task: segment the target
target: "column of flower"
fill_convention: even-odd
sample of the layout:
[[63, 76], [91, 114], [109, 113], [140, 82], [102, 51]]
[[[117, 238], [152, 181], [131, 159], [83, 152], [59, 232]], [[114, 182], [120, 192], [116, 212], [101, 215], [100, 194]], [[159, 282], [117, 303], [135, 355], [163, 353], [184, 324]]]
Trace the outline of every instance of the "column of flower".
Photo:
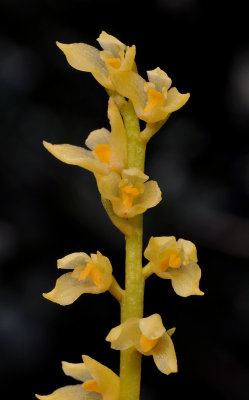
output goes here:
[[[103, 205], [114, 225], [124, 234], [126, 243], [125, 282], [125, 290], [122, 289], [114, 277], [109, 259], [98, 251], [90, 256], [83, 252], [75, 252], [58, 260], [58, 268], [72, 270], [59, 277], [53, 290], [43, 296], [62, 305], [70, 305], [83, 293], [102, 293], [108, 291], [120, 302], [121, 312], [121, 324], [111, 329], [106, 338], [113, 348], [121, 351], [120, 376], [87, 355], [83, 355], [83, 363], [74, 364], [63, 362], [62, 366], [65, 374], [79, 380], [80, 384], [63, 387], [46, 396], [35, 395], [40, 399], [49, 400], [79, 400], [83, 399], [126, 400], [138, 400], [140, 391], [141, 363], [141, 355], [152, 355], [156, 365], [160, 371], [166, 374], [177, 371], [177, 361], [173, 343], [171, 337], [175, 329], [166, 330], [159, 313], [143, 318], [144, 283], [146, 279], [153, 273], [164, 279], [170, 279], [175, 292], [180, 296], [203, 295], [198, 286], [201, 274], [197, 261], [196, 248], [192, 242], [182, 239], [176, 241], [175, 237], [152, 237], [143, 253], [148, 262], [146, 266], [142, 267], [143, 212], [161, 202], [161, 192], [157, 183], [144, 174], [145, 153], [147, 142], [161, 127], [172, 113], [184, 105], [189, 98], [189, 94], [180, 94], [176, 88], [170, 88], [171, 80], [164, 71], [158, 68], [148, 72], [148, 83], [138, 74], [135, 62], [135, 46], [128, 47], [112, 36], [103, 31], [97, 40], [102, 47], [102, 51], [83, 43], [65, 44], [57, 43], [58, 47], [64, 52], [70, 65], [78, 70], [91, 72], [95, 79], [106, 89], [109, 96], [108, 113], [111, 130], [103, 128], [91, 132], [85, 142], [87, 149], [67, 144], [58, 145], [44, 142], [46, 149], [57, 158], [65, 163], [82, 167], [90, 171], [94, 174]], [[139, 118], [146, 122], [145, 129], [140, 133]]]

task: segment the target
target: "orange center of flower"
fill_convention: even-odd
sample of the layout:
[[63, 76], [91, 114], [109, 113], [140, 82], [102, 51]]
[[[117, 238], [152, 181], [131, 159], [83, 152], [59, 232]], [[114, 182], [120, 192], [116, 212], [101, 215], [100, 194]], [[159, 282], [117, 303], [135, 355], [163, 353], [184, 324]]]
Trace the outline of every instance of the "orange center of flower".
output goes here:
[[150, 339], [146, 338], [142, 333], [140, 339], [140, 344], [144, 352], [147, 352], [151, 350], [156, 344], [158, 342], [158, 338], [156, 339]]
[[125, 209], [125, 210], [129, 210], [132, 206], [133, 200], [133, 198], [139, 195], [139, 192], [137, 188], [134, 188], [127, 185], [121, 188], [122, 194], [123, 205]]
[[98, 384], [96, 380], [89, 380], [91, 381], [84, 382], [82, 385], [82, 386], [85, 390], [92, 391], [99, 393], [101, 393], [100, 389], [99, 388]]
[[171, 251], [168, 256], [168, 257], [164, 259], [161, 263], [160, 268], [162, 272], [165, 272], [169, 267], [174, 268], [179, 268], [181, 265], [181, 258], [176, 255], [178, 254], [174, 251]]
[[159, 105], [159, 106], [163, 104], [165, 99], [164, 100], [164, 96], [159, 92], [154, 89], [149, 89], [147, 93], [148, 97], [148, 103], [144, 109], [144, 111], [145, 113], [149, 111], [154, 108], [154, 107]]
[[100, 160], [108, 164], [110, 163], [110, 146], [107, 144], [98, 144], [100, 145], [96, 145], [93, 151], [93, 154], [97, 156]]
[[104, 61], [106, 62], [112, 67], [116, 69], [119, 69], [121, 65], [121, 60], [118, 58], [105, 58]]
[[100, 286], [101, 282], [101, 274], [97, 266], [93, 264], [89, 263], [90, 264], [87, 264], [85, 268], [80, 274], [78, 279], [79, 281], [83, 280], [87, 277], [90, 277], [96, 286]]

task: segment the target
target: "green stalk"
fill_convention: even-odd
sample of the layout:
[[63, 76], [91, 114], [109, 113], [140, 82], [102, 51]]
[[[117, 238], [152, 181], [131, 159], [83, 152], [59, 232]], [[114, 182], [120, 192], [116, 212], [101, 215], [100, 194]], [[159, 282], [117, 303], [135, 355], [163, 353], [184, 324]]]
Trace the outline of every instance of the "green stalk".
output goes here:
[[[126, 237], [125, 288], [125, 294], [121, 302], [121, 324], [129, 318], [136, 317], [143, 318], [144, 290], [144, 281], [142, 269], [143, 233], [143, 216], [142, 214], [129, 220], [134, 229], [134, 234]], [[120, 363], [120, 382], [121, 386], [120, 393], [120, 400], [139, 400], [140, 392], [141, 370], [141, 355], [133, 348], [125, 350], [121, 350]], [[144, 168], [146, 144], [145, 141], [141, 140], [139, 122], [134, 110], [132, 103], [129, 101], [125, 107], [121, 112], [123, 117], [128, 139], [128, 168], [137, 167], [143, 172]]]

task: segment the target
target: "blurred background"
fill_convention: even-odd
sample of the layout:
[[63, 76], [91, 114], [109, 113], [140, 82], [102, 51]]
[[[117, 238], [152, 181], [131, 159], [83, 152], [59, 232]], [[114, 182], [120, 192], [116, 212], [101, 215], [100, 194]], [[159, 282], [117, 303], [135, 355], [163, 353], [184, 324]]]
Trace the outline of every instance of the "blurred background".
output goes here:
[[154, 367], [152, 357], [144, 357], [142, 376], [142, 400], [189, 397], [195, 399], [243, 400], [248, 398], [249, 384], [249, 211], [248, 207], [249, 179], [248, 127], [249, 123], [249, 42], [246, 13], [241, 0], [234, 3], [194, 0], [155, 0], [148, 5], [140, 1], [54, 0], [1, 0], [0, 74], [1, 142], [0, 150], [1, 176], [0, 245], [0, 361], [1, 390], [13, 398], [34, 399], [34, 393], [45, 394], [74, 381], [62, 374], [60, 361], [81, 362], [81, 354], [87, 354], [118, 372], [119, 356], [104, 339], [111, 327], [119, 325], [119, 305], [109, 294], [81, 296], [72, 306], [62, 307], [46, 300], [40, 295], [52, 289], [60, 273], [56, 268], [56, 260], [71, 252], [82, 251], [89, 253], [99, 250], [111, 260], [117, 278], [123, 285], [124, 273], [124, 239], [110, 222], [101, 205], [93, 175], [85, 170], [59, 162], [42, 147], [42, 141], [83, 145], [90, 131], [103, 127], [109, 128], [106, 112], [108, 99], [104, 89], [90, 75], [71, 68], [55, 44], [56, 40], [67, 43], [84, 42], [98, 47], [96, 39], [103, 29], [129, 45], [136, 44], [140, 75], [159, 66], [167, 72], [181, 93], [191, 92], [191, 99], [181, 110], [173, 114], [165, 126], [149, 143], [145, 173], [159, 182], [163, 195], [162, 203], [145, 214], [144, 246], [151, 236], [175, 235], [192, 241], [197, 245], [199, 261], [203, 275], [200, 286], [206, 295], [201, 297], [180, 298], [174, 293], [170, 283], [153, 276], [146, 283], [145, 316], [159, 311], [167, 328], [176, 327], [174, 341], [179, 363], [179, 373], [165, 376]]

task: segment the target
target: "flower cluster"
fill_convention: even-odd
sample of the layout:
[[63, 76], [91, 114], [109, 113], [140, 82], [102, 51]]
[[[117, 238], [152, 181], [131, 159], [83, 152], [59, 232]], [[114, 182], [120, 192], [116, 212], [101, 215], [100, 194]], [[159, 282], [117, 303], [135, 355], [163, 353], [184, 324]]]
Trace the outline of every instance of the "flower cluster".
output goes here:
[[113, 97], [109, 97], [108, 112], [111, 128], [111, 132], [104, 128], [91, 132], [85, 142], [88, 149], [67, 144], [57, 145], [49, 143], [45, 141], [43, 143], [47, 150], [57, 158], [65, 163], [80, 166], [94, 173], [99, 191], [102, 197], [110, 201], [114, 212], [118, 217], [125, 218], [131, 218], [146, 211], [149, 208], [153, 207], [159, 203], [161, 199], [161, 192], [156, 181], [148, 181], [149, 177], [141, 172], [138, 168], [127, 168], [127, 136], [121, 115]]

